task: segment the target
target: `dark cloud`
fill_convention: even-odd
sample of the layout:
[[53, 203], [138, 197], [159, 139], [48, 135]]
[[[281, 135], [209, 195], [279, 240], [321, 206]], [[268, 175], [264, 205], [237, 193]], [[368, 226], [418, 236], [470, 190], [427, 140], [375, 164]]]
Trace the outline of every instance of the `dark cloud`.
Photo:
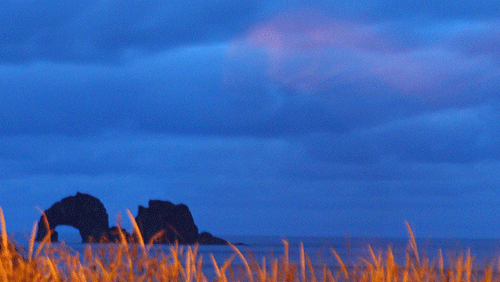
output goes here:
[[[96, 177], [111, 175], [123, 176], [133, 174], [155, 178], [160, 177], [181, 178], [209, 178], [219, 175], [226, 177], [279, 177], [279, 171], [303, 151], [289, 140], [260, 138], [230, 137], [223, 138], [219, 137], [195, 136], [189, 137], [176, 135], [154, 134], [132, 134], [121, 132], [108, 132], [102, 134], [85, 137], [65, 137], [50, 135], [15, 137], [5, 137], [1, 139], [4, 145], [0, 150], [0, 159], [5, 168], [2, 177], [11, 179], [28, 177], [32, 175], [50, 175], [54, 176], [77, 175]], [[295, 152], [294, 157], [288, 154]]]
[[[7, 62], [28, 62], [40, 59], [60, 61], [99, 62], [121, 62], [132, 52], [149, 53], [186, 45], [195, 45], [209, 42], [226, 41], [248, 30], [255, 21], [271, 18], [277, 15], [290, 16], [290, 11], [297, 16], [302, 17], [310, 11], [321, 11], [324, 16], [344, 21], [363, 23], [387, 23], [393, 21], [398, 23], [398, 30], [409, 24], [417, 24], [438, 19], [495, 19], [500, 9], [494, 1], [483, 1], [456, 3], [429, 1], [417, 4], [405, 1], [388, 1], [373, 3], [362, 1], [341, 1], [334, 4], [327, 1], [295, 1], [291, 4], [286, 1], [226, 1], [220, 0], [193, 4], [182, 1], [171, 1], [167, 3], [160, 1], [80, 1], [68, 3], [59, 1], [54, 2], [42, 1], [33, 2], [21, 1], [3, 1], [0, 17], [0, 33], [2, 37], [0, 61]], [[403, 35], [400, 39], [414, 41]]]
[[500, 22], [498, 18], [487, 21], [458, 21], [454, 23], [450, 29], [448, 48], [461, 51], [470, 56], [483, 56], [483, 60], [494, 59], [498, 62], [500, 58], [500, 45], [499, 38]]
[[481, 116], [483, 112], [489, 110], [484, 108], [451, 111], [447, 111], [424, 116], [395, 124], [386, 128], [381, 135], [377, 135], [376, 140], [382, 141], [380, 146], [385, 148], [385, 152], [395, 154], [402, 159], [427, 162], [456, 162], [460, 163], [469, 162], [474, 162], [486, 159], [498, 160], [498, 147], [491, 144], [497, 144], [497, 137], [491, 134], [496, 131], [496, 127], [491, 124]]
[[226, 40], [245, 29], [252, 15], [259, 13], [260, 1], [213, 1], [194, 4], [181, 1], [171, 1], [167, 3], [162, 1], [91, 1], [66, 3], [58, 1], [54, 2], [42, 1], [32, 2], [4, 1], [2, 5], [1, 24], [0, 33], [4, 39], [0, 45], [0, 61], [13, 63], [34, 61], [39, 59], [61, 61], [98, 62], [120, 62], [132, 51], [148, 52], [159, 51], [183, 45], [195, 45], [202, 42]]
[[499, 5], [494, 1], [488, 0], [472, 1], [462, 0], [451, 3], [443, 0], [428, 0], [417, 2], [408, 0], [400, 1], [395, 0], [375, 1], [377, 2], [364, 0], [354, 1], [345, 0], [332, 2], [327, 0], [285, 0], [281, 1], [267, 1], [270, 10], [276, 13], [283, 12], [284, 7], [290, 8], [299, 7], [297, 10], [310, 8], [324, 11], [330, 16], [345, 20], [364, 22], [380, 22], [403, 19], [407, 21], [415, 20], [460, 19], [495, 18], [498, 16], [500, 9]]
[[[302, 140], [312, 157], [332, 165], [336, 163], [343, 165], [357, 165], [374, 169], [373, 173], [362, 172], [359, 177], [370, 177], [377, 175], [390, 178], [396, 176], [404, 178], [411, 178], [413, 174], [422, 177], [430, 177], [429, 172], [419, 167], [414, 171], [401, 174], [401, 168], [395, 167], [385, 167], [382, 171], [378, 171], [380, 163], [388, 156], [394, 159], [388, 163], [396, 161], [426, 163], [473, 163], [485, 160], [491, 160], [498, 161], [500, 148], [498, 146], [498, 127], [492, 120], [497, 115], [493, 113], [495, 107], [488, 106], [457, 110], [447, 110], [400, 120], [379, 126], [366, 128], [343, 134], [311, 134]], [[337, 173], [330, 172], [325, 175], [342, 173], [343, 169], [336, 169]], [[355, 176], [360, 167], [356, 166], [352, 169]], [[422, 175], [416, 171], [422, 170]]]
[[[482, 236], [500, 234], [494, 227], [497, 194], [500, 130], [499, 123], [500, 63], [498, 6], [495, 1], [423, 2], [395, 1], [219, 1], [193, 3], [184, 1], [113, 1], [57, 2], [3, 1], [0, 7], [0, 188], [4, 199], [24, 199], [20, 205], [2, 201], [7, 218], [20, 217], [11, 225], [26, 231], [39, 216], [34, 206], [46, 208], [59, 199], [79, 191], [93, 194], [105, 202], [111, 216], [155, 198], [188, 203], [201, 228], [221, 233], [267, 234], [340, 235], [347, 229], [354, 235], [396, 236], [406, 218], [428, 236]], [[477, 212], [484, 215], [477, 224]], [[469, 230], [472, 223], [479, 229]]]
[[119, 75], [115, 70], [104, 67], [94, 66], [85, 66], [45, 63], [37, 63], [25, 67], [2, 66], [2, 71], [5, 75], [0, 80], [4, 93], [0, 96], [3, 125], [0, 130], [3, 134], [50, 133], [87, 134], [114, 124], [130, 106], [123, 101], [131, 102], [129, 98], [133, 93], [134, 89], [121, 84]]
[[83, 11], [94, 5], [98, 1], [75, 1], [71, 2], [57, 1], [45, 1], [45, 0], [33, 2], [27, 1], [12, 1], [8, 0], [1, 3], [2, 7], [0, 14], [0, 31], [2, 35], [2, 41], [5, 45], [29, 41], [33, 36], [42, 34], [55, 29], [67, 23], [77, 16]]
[[383, 16], [389, 18], [418, 17], [441, 18], [448, 18], [452, 19], [457, 18], [492, 18], [497, 17], [500, 8], [496, 2], [488, 0], [472, 1], [461, 0], [451, 3], [447, 1], [435, 0], [428, 0], [417, 2], [406, 0], [402, 1], [390, 0], [389, 1], [377, 2], [378, 6], [374, 8], [375, 13]]

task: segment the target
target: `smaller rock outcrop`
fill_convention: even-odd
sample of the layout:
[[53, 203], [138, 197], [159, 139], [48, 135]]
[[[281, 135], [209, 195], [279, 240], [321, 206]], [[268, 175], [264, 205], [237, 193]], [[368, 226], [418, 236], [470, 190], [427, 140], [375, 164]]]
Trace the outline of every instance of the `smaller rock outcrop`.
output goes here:
[[150, 200], [147, 207], [139, 206], [137, 217], [135, 218], [145, 243], [153, 242], [151, 243], [169, 244], [177, 242], [180, 244], [227, 244], [227, 241], [216, 237], [207, 232], [200, 234], [189, 209], [186, 205], [182, 204], [176, 205], [168, 201], [154, 200]]
[[187, 206], [183, 204], [175, 205], [168, 201], [154, 200], [150, 200], [148, 209], [139, 205], [137, 217], [135, 218], [142, 235], [145, 243], [151, 242], [156, 243], [173, 243], [177, 241], [180, 244], [194, 244], [199, 236], [198, 228], [195, 224], [192, 215]]
[[201, 245], [225, 245], [229, 243], [225, 240], [217, 237], [214, 237], [211, 233], [207, 232], [202, 232], [199, 236], [197, 240], [197, 244], [198, 243]]

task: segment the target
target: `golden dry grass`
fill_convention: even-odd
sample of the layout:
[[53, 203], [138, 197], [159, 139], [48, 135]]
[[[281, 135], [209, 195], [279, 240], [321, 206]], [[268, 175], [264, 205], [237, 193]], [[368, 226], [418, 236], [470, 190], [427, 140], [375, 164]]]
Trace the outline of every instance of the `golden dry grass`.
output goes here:
[[[279, 282], [292, 281], [301, 282], [372, 281], [376, 282], [391, 281], [397, 282], [414, 281], [447, 281], [451, 282], [468, 281], [499, 281], [500, 266], [494, 264], [484, 267], [479, 271], [473, 269], [473, 259], [468, 252], [449, 262], [446, 269], [441, 251], [435, 262], [419, 255], [415, 239], [409, 226], [409, 246], [403, 263], [397, 264], [390, 246], [385, 253], [376, 253], [369, 247], [369, 258], [359, 258], [359, 262], [353, 265], [346, 264], [335, 250], [330, 249], [339, 266], [334, 268], [324, 265], [318, 269], [314, 268], [301, 243], [298, 262], [290, 261], [288, 243], [284, 241], [284, 256], [268, 261], [263, 257], [259, 263], [252, 255], [244, 256], [236, 246], [231, 246], [235, 254], [226, 261], [217, 262], [212, 254], [209, 258], [213, 266], [214, 277], [209, 280], [202, 271], [203, 256], [198, 254], [198, 246], [181, 247], [177, 245], [170, 246], [168, 252], [159, 252], [151, 254], [151, 244], [146, 244], [139, 238], [139, 244], [128, 244], [123, 233], [121, 244], [103, 244], [101, 248], [93, 249], [87, 245], [82, 255], [63, 244], [54, 245], [49, 242], [50, 235], [35, 248], [34, 239], [36, 231], [36, 224], [33, 228], [29, 245], [27, 250], [16, 249], [13, 242], [8, 238], [2, 209], [0, 207], [1, 239], [0, 262], [0, 281], [175, 281], [199, 282], [206, 281], [221, 281]], [[242, 262], [243, 267], [233, 266], [233, 260], [238, 257]], [[137, 228], [131, 214], [129, 213], [132, 222]]]

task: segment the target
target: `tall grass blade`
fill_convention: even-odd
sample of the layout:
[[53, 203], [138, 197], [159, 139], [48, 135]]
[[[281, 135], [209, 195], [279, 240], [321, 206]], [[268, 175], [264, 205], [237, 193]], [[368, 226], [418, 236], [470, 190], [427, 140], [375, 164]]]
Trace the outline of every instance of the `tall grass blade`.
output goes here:
[[7, 236], [6, 224], [5, 219], [2, 207], [0, 207], [0, 214], [1, 232], [1, 237], [2, 243], [1, 241], [2, 253], [9, 257], [8, 234]]
[[221, 277], [221, 272], [219, 267], [218, 266], [217, 262], [214, 257], [213, 254], [210, 254], [210, 256], [214, 269], [216, 273], [217, 277]]
[[133, 226], [134, 232], [136, 234], [138, 241], [139, 245], [140, 245], [144, 255], [146, 255], [146, 250], [143, 237], [142, 236], [141, 232], [135, 219], [130, 211], [130, 210], [127, 209], [126, 211]]
[[314, 269], [310, 260], [309, 256], [306, 254], [305, 256], [306, 260], [310, 273], [311, 278], [310, 281], [313, 282], [317, 282], [316, 275], [315, 277]]
[[409, 221], [405, 221], [405, 224], [410, 237], [409, 244], [410, 244], [410, 248], [411, 250], [417, 265], [417, 267], [419, 267], [420, 261], [416, 241], [412, 230], [408, 222]]
[[303, 243], [300, 243], [300, 258], [301, 276], [301, 280], [302, 282], [306, 282], [305, 264], [305, 259], [304, 248]]
[[[336, 249], [331, 248], [331, 251], [335, 257], [337, 261], [340, 265], [341, 272], [344, 274], [345, 279], [349, 279], [349, 273], [346, 266], [340, 256], [335, 250]], [[332, 278], [333, 280], [333, 277]]]
[[33, 226], [29, 242], [28, 257], [29, 262], [33, 261], [32, 260], [36, 235], [38, 223], [36, 221]]
[[286, 276], [289, 272], [289, 246], [287, 241], [286, 240], [282, 240], [284, 247], [284, 272]]
[[234, 244], [229, 243], [229, 244], [234, 251], [236, 252], [243, 262], [245, 267], [247, 271], [249, 281], [252, 282], [253, 282], [253, 272], [252, 272], [250, 267], [247, 261], [243, 255], [238, 248], [233, 245]]

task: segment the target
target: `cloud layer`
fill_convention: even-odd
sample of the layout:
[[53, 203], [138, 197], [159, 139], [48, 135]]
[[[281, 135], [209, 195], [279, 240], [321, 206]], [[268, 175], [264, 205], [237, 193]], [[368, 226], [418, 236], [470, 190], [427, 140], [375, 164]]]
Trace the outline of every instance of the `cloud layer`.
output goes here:
[[113, 216], [126, 208], [132, 209], [152, 198], [188, 203], [200, 227], [222, 234], [301, 235], [341, 235], [348, 230], [354, 235], [404, 236], [403, 220], [408, 219], [425, 236], [499, 237], [500, 229], [495, 227], [500, 143], [499, 111], [500, 107], [500, 7], [493, 1], [425, 2], [418, 4], [412, 2], [322, 1], [218, 1], [192, 3], [181, 1], [110, 1], [36, 2], [3, 1], [0, 11], [0, 186], [4, 199], [1, 203], [14, 230], [27, 231], [39, 215], [34, 206], [45, 207], [80, 190], [101, 198]]

